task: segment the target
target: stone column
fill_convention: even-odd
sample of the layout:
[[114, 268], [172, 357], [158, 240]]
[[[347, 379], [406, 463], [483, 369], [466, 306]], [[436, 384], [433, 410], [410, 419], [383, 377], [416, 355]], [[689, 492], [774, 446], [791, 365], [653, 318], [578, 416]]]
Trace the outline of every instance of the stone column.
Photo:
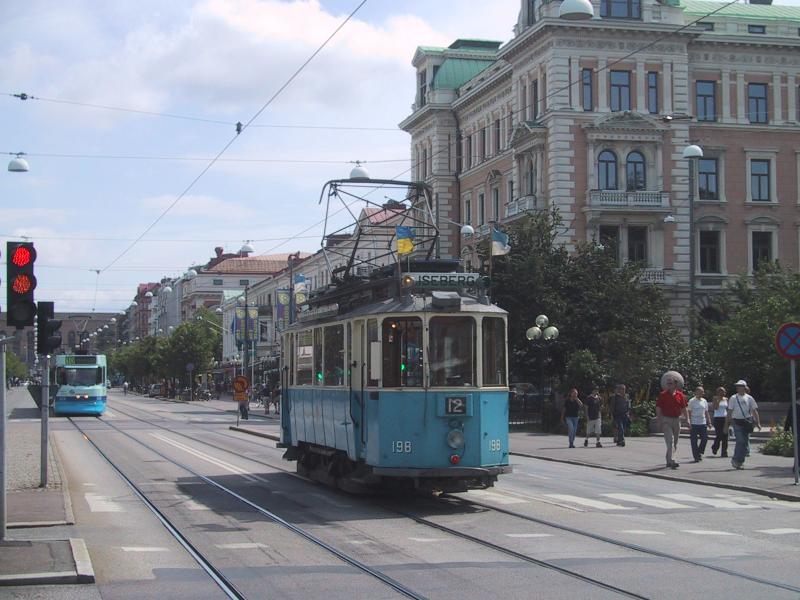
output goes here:
[[737, 79], [736, 83], [737, 87], [737, 122], [742, 124], [747, 123], [747, 116], [745, 110], [745, 95], [744, 73], [740, 71], [737, 74]]
[[608, 97], [608, 72], [606, 68], [607, 63], [605, 58], [600, 58], [598, 61], [597, 85], [598, 93], [598, 112], [603, 113], [609, 112]]
[[581, 100], [582, 86], [580, 80], [579, 57], [572, 57], [570, 60], [570, 78], [571, 108], [576, 111], [581, 110]]
[[672, 92], [673, 94], [672, 85], [672, 62], [665, 62], [663, 65], [663, 94], [664, 114], [671, 114], [673, 111]]
[[730, 69], [723, 69], [721, 77], [721, 104], [722, 102], [721, 110], [722, 122], [727, 123], [731, 122], [731, 105], [730, 82]]
[[787, 76], [787, 88], [788, 92], [787, 96], [788, 100], [787, 105], [787, 121], [792, 122], [797, 122], [797, 108], [796, 104], [797, 94], [797, 84], [796, 75], [790, 72]]
[[775, 124], [782, 124], [784, 121], [782, 107], [782, 73], [775, 73], [773, 76], [772, 88], [773, 88], [772, 92], [774, 107], [774, 118], [770, 121]]
[[636, 66], [636, 106], [635, 110], [641, 113], [648, 113], [646, 102], [645, 89], [646, 78], [645, 71], [645, 64], [643, 59], [637, 59]]

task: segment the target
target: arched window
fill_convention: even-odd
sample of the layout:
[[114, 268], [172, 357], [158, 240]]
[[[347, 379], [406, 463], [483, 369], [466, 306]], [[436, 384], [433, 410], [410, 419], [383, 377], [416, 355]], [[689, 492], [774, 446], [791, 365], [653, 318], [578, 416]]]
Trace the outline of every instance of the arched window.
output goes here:
[[646, 190], [646, 179], [645, 158], [638, 150], [628, 153], [626, 165], [626, 189], [629, 191]]
[[526, 183], [526, 195], [532, 195], [536, 193], [536, 171], [533, 160], [529, 159], [526, 166], [526, 173], [525, 177]]
[[598, 157], [598, 181], [599, 189], [608, 190], [614, 190], [618, 189], [617, 180], [617, 159], [615, 154], [609, 150], [603, 150]]

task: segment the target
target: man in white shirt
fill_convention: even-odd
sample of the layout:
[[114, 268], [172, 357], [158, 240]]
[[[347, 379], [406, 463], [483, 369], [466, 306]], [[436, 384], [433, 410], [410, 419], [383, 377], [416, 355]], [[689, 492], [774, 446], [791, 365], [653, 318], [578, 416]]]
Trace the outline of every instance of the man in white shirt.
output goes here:
[[747, 382], [741, 379], [735, 383], [737, 393], [728, 400], [728, 419], [726, 423], [726, 430], [732, 421], [736, 440], [734, 454], [732, 458], [732, 466], [736, 469], [741, 469], [745, 461], [749, 444], [749, 437], [754, 428], [761, 429], [760, 420], [756, 402], [752, 396], [747, 393]]
[[689, 401], [687, 409], [689, 415], [690, 437], [691, 448], [694, 459], [694, 462], [700, 462], [705, 451], [708, 439], [708, 428], [711, 424], [707, 401], [704, 397], [704, 387], [698, 386], [695, 390], [694, 397]]

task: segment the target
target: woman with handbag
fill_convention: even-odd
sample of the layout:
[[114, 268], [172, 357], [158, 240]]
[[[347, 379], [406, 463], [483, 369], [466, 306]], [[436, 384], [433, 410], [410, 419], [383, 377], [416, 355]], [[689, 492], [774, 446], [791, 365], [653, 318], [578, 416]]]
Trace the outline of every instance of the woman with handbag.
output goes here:
[[713, 424], [715, 431], [715, 439], [712, 446], [712, 454], [716, 455], [717, 451], [722, 450], [720, 455], [723, 459], [728, 457], [728, 431], [726, 427], [728, 404], [728, 399], [726, 396], [726, 391], [724, 387], [718, 387], [714, 395], [712, 407], [713, 409]]
[[736, 393], [728, 401], [728, 420], [726, 428], [732, 420], [735, 434], [735, 447], [731, 465], [736, 469], [741, 469], [745, 461], [749, 445], [749, 437], [755, 427], [761, 429], [760, 420], [756, 402], [752, 396], [747, 393], [747, 384], [745, 380], [740, 380], [735, 383]]

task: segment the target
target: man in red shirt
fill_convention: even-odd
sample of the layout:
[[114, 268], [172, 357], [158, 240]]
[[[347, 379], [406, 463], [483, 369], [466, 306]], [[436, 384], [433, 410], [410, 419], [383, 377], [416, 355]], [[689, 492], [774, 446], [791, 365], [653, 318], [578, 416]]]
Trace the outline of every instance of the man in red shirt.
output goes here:
[[673, 453], [677, 448], [680, 430], [680, 416], [688, 419], [687, 410], [687, 401], [685, 396], [678, 388], [678, 381], [674, 378], [667, 378], [666, 388], [660, 392], [656, 405], [656, 415], [659, 420], [659, 425], [663, 433], [666, 446], [666, 467], [674, 469], [680, 466], [673, 459]]

